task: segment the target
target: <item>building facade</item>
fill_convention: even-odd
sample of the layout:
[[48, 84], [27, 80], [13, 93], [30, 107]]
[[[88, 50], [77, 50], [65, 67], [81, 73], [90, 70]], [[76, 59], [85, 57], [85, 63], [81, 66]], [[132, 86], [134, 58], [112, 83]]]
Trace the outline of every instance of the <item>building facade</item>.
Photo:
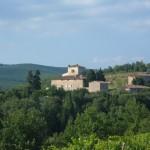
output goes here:
[[98, 91], [104, 92], [108, 91], [108, 82], [98, 81], [94, 81], [89, 83], [89, 88], [88, 89], [90, 93], [95, 92], [100, 92]]
[[137, 78], [140, 78], [144, 80], [144, 82], [150, 82], [150, 74], [146, 73], [137, 73], [135, 74], [130, 74], [128, 77], [128, 85], [133, 85], [133, 80]]
[[60, 79], [62, 80], [52, 80], [51, 83], [52, 86], [56, 86], [58, 88], [62, 88], [66, 91], [71, 91], [79, 89], [83, 89], [84, 87], [84, 80], [80, 79], [70, 80]]

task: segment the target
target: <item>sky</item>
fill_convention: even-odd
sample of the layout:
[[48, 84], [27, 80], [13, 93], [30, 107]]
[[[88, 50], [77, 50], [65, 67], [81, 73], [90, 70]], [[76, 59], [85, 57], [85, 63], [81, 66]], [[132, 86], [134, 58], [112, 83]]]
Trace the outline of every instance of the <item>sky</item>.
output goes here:
[[0, 63], [10, 64], [27, 63], [32, 63], [53, 66], [66, 66], [69, 64], [80, 64], [87, 67], [94, 68], [104, 67], [133, 62], [142, 60], [147, 63], [149, 62], [150, 54], [150, 0], [0, 0]]

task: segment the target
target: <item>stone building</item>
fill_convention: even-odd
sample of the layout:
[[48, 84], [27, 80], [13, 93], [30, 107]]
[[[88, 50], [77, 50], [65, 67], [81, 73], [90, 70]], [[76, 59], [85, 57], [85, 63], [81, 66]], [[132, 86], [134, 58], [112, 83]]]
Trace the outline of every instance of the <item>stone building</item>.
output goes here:
[[83, 67], [77, 64], [78, 65], [69, 65], [68, 68], [68, 72], [64, 74], [63, 74], [61, 78], [57, 80], [52, 80], [51, 83], [52, 86], [56, 86], [56, 88], [62, 88], [66, 91], [71, 91], [79, 89], [88, 89], [90, 93], [91, 92], [97, 92], [104, 91], [108, 90], [108, 84], [107, 82], [103, 82], [97, 81], [91, 82], [89, 83], [89, 87], [85, 87], [85, 82], [86, 78], [82, 75], [82, 71], [83, 72], [85, 71], [85, 67]]
[[85, 79], [82, 75], [82, 72], [85, 71], [85, 68], [77, 64], [78, 65], [69, 65], [68, 68], [68, 72], [64, 74], [63, 74], [61, 78], [57, 80], [52, 80], [51, 83], [52, 86], [56, 86], [58, 88], [62, 88], [67, 91], [71, 91], [79, 89], [83, 89], [85, 86]]
[[142, 79], [146, 82], [150, 82], [150, 74], [148, 73], [136, 73], [134, 74], [130, 74], [128, 77], [128, 85], [133, 85], [133, 80], [137, 78], [141, 78]]
[[90, 93], [95, 92], [103, 91], [102, 92], [108, 91], [108, 82], [98, 81], [94, 81], [89, 83], [89, 88], [88, 89]]
[[79, 89], [83, 89], [85, 84], [84, 79], [78, 78], [61, 78], [63, 79], [56, 80], [52, 80], [51, 83], [52, 86], [56, 86], [58, 88], [62, 88], [66, 91], [71, 91]]

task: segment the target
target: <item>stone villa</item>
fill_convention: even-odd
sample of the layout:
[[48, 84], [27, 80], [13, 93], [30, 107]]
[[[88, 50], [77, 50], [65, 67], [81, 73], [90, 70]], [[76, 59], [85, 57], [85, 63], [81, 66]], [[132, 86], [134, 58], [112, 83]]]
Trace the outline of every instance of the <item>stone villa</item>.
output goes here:
[[94, 92], [107, 91], [108, 89], [108, 84], [107, 82], [99, 81], [94, 81], [89, 83], [89, 87], [85, 87], [85, 82], [86, 78], [81, 74], [86, 70], [86, 68], [81, 66], [77, 64], [78, 65], [69, 65], [68, 68], [68, 72], [63, 74], [61, 78], [57, 80], [52, 80], [51, 83], [52, 86], [56, 86], [58, 88], [62, 88], [66, 91], [71, 91], [79, 89], [88, 89], [89, 92]]
[[133, 80], [137, 78], [142, 78], [145, 82], [149, 82], [150, 80], [150, 74], [148, 73], [137, 73], [135, 74], [130, 74], [128, 77], [128, 85], [133, 85]]
[[150, 82], [150, 74], [146, 73], [137, 73], [133, 74], [130, 74], [128, 77], [128, 84], [125, 88], [126, 91], [133, 92], [138, 92], [142, 91], [146, 89], [150, 89], [150, 87], [139, 85], [135, 85], [133, 84], [133, 80], [137, 78], [141, 78], [146, 82]]

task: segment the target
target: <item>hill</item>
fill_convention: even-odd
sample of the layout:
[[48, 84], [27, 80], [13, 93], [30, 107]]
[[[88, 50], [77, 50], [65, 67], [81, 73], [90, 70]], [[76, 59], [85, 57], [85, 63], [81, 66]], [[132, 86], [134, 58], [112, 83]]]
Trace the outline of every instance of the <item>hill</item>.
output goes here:
[[35, 71], [36, 69], [40, 70], [42, 77], [42, 79], [59, 75], [65, 72], [66, 68], [60, 67], [55, 67], [47, 66], [32, 64], [20, 64], [12, 65], [0, 64], [0, 88], [7, 88], [22, 84], [23, 83], [25, 83], [28, 71], [31, 70]]

